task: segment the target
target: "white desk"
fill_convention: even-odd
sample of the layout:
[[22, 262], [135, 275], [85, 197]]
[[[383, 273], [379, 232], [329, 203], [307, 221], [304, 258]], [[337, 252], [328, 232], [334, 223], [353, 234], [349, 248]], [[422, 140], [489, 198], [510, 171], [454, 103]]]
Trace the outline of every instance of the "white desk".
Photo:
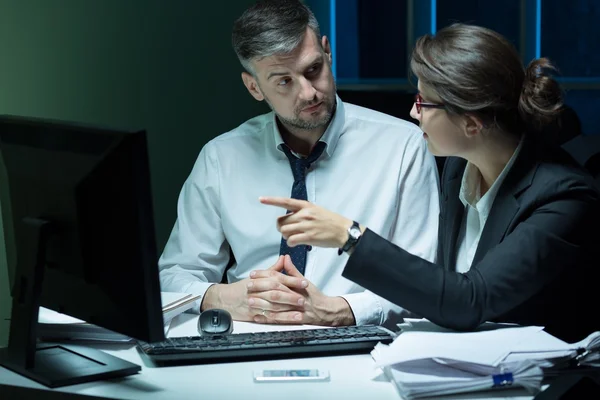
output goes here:
[[[0, 384], [4, 384], [119, 399], [173, 399], [177, 400], [194, 399], [221, 399], [302, 400], [327, 398], [336, 399], [401, 399], [395, 386], [375, 370], [370, 354], [343, 356], [229, 363], [157, 368], [147, 367], [133, 345], [106, 345], [93, 347], [142, 366], [141, 373], [124, 378], [70, 386], [56, 389], [48, 389], [44, 386], [0, 367]], [[329, 370], [331, 378], [329, 382], [301, 382], [257, 383], [253, 382], [253, 372], [262, 369], [310, 369], [314, 368]], [[174, 318], [168, 337], [196, 335], [197, 315], [183, 314]], [[465, 396], [443, 397], [447, 400], [454, 399], [532, 399], [522, 390], [504, 390]], [[267, 326], [249, 323], [235, 322], [234, 333], [270, 330], [297, 329], [298, 327]]]

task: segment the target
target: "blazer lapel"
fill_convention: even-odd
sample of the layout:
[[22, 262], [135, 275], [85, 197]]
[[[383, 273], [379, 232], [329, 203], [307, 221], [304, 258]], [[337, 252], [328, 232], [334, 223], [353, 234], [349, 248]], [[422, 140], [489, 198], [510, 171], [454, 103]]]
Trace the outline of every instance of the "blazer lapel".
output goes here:
[[459, 193], [465, 166], [466, 166], [466, 160], [456, 160], [457, 165], [453, 174], [445, 184], [445, 196], [444, 200], [445, 204], [444, 219], [446, 221], [444, 229], [444, 243], [440, 244], [444, 246], [444, 258], [443, 260], [445, 268], [455, 270], [456, 249], [456, 245], [459, 232], [461, 225], [464, 212], [464, 207], [459, 197]]
[[446, 215], [448, 223], [447, 223], [445, 235], [446, 241], [445, 248], [446, 246], [444, 264], [448, 270], [452, 265], [455, 270], [456, 249], [456, 245], [464, 213], [464, 207], [459, 197], [459, 192], [461, 184], [461, 178], [456, 178], [449, 182], [448, 192], [450, 196], [447, 203], [447, 210]]
[[520, 207], [517, 199], [520, 193], [521, 193], [530, 186], [537, 167], [534, 145], [527, 139], [522, 147], [521, 151], [499, 190], [493, 203], [480, 239], [476, 253], [473, 260], [473, 265], [479, 262], [487, 252], [491, 248], [501, 242], [508, 229], [511, 225]]

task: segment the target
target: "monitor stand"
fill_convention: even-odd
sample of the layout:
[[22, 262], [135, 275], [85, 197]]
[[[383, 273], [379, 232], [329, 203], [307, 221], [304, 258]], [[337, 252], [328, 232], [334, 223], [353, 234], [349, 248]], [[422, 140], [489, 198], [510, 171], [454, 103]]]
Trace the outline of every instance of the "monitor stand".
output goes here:
[[140, 366], [110, 355], [101, 351], [80, 346], [44, 343], [37, 343], [37, 329], [40, 298], [46, 260], [46, 247], [48, 238], [51, 233], [51, 225], [49, 221], [33, 218], [24, 218], [24, 236], [19, 240], [25, 240], [33, 246], [23, 246], [34, 250], [28, 254], [20, 253], [18, 258], [14, 284], [12, 292], [12, 309], [8, 347], [0, 350], [0, 365], [17, 373], [52, 388], [135, 374], [141, 370]]

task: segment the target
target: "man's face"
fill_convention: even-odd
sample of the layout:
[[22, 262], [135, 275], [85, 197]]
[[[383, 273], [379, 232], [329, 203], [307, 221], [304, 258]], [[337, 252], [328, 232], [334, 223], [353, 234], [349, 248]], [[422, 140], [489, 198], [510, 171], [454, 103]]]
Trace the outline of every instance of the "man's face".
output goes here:
[[329, 44], [325, 36], [320, 44], [311, 28], [307, 30], [304, 39], [294, 51], [284, 56], [270, 56], [253, 63], [256, 78], [245, 73], [244, 81], [250, 92], [257, 100], [265, 100], [283, 124], [297, 129], [310, 130], [326, 127], [331, 119], [335, 105], [335, 94], [336, 90], [331, 68], [331, 54]]

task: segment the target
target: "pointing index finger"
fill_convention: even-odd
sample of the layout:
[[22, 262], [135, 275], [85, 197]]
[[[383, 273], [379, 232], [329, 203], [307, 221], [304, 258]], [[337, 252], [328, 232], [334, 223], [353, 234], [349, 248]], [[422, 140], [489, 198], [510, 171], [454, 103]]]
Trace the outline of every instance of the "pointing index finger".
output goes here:
[[267, 205], [271, 205], [283, 208], [289, 211], [294, 212], [301, 210], [309, 204], [307, 201], [289, 198], [279, 197], [271, 197], [265, 196], [267, 197], [259, 197], [259, 201], [263, 204]]

